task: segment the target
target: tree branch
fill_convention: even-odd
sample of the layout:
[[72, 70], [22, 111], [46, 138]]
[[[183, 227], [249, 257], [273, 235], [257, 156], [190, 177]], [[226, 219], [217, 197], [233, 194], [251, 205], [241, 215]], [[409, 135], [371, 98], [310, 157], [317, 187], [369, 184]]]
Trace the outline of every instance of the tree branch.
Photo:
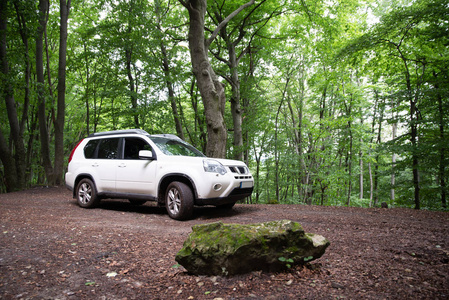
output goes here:
[[[255, 0], [251, 0], [251, 1], [241, 6], [227, 17], [219, 24], [212, 34], [210, 38], [206, 40], [206, 47], [208, 48], [209, 46], [212, 42], [217, 36], [222, 28], [228, 24], [230, 20], [240, 13], [241, 11], [255, 3]], [[182, 0], [178, 0], [180, 1]]]
[[186, 1], [182, 0], [178, 0], [181, 4], [182, 5], [186, 8], [188, 9], [189, 7], [188, 8], [188, 3]]

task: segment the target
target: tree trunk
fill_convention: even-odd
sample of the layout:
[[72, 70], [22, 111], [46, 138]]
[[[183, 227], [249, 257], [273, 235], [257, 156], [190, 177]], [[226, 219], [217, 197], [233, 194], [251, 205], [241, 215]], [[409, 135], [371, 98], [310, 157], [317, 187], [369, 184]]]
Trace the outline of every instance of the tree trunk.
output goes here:
[[411, 107], [410, 115], [411, 119], [411, 132], [412, 154], [412, 163], [413, 175], [414, 197], [415, 209], [420, 209], [420, 195], [419, 176], [418, 163], [417, 144], [417, 131], [418, 133], [417, 127], [416, 120], [414, 116], [416, 113], [416, 103], [412, 99], [410, 103]]
[[168, 96], [170, 104], [171, 104], [174, 121], [177, 134], [181, 139], [185, 139], [182, 127], [180, 115], [179, 115], [176, 101], [173, 83], [170, 78], [170, 69], [169, 64], [170, 64], [166, 48], [162, 36], [163, 34], [161, 24], [161, 4], [159, 0], [155, 0], [155, 11], [157, 22], [157, 28], [160, 34], [160, 46], [162, 57], [162, 68], [164, 72], [165, 80], [166, 85], [168, 90]]
[[90, 107], [89, 103], [90, 91], [90, 70], [88, 57], [87, 52], [87, 48], [86, 43], [87, 42], [83, 41], [83, 47], [84, 51], [86, 74], [85, 91], [84, 98], [85, 96], [86, 114], [86, 132], [88, 136], [90, 133]]
[[0, 130], [0, 158], [4, 167], [5, 174], [9, 174], [5, 178], [6, 190], [9, 192], [21, 189], [25, 186], [25, 160], [26, 154], [19, 122], [17, 115], [16, 104], [14, 98], [13, 88], [9, 80], [9, 65], [7, 55], [7, 1], [1, 1], [0, 6], [0, 54], [1, 72], [4, 79], [1, 83], [1, 92], [4, 96], [10, 130], [10, 138], [13, 142], [15, 153], [9, 149], [8, 143], [3, 134]]
[[[140, 128], [140, 127], [137, 98], [137, 90], [135, 86], [134, 79], [132, 73], [132, 46], [127, 45], [125, 50], [126, 62], [126, 66], [127, 74], [129, 82], [129, 86], [130, 96], [132, 108], [132, 114], [134, 118], [134, 123], [136, 128]], [[131, 31], [131, 29], [128, 30]]]
[[275, 183], [276, 199], [276, 203], [280, 203], [280, 182], [279, 173], [280, 171], [279, 162], [278, 143], [278, 121], [284, 98], [285, 97], [283, 97], [277, 110], [276, 118], [275, 122], [274, 147], [274, 152], [275, 168], [274, 173], [275, 171]]
[[[190, 94], [192, 106], [195, 116], [195, 131], [200, 133], [199, 134], [199, 142], [201, 145], [201, 149], [204, 154], [206, 151], [207, 140], [205, 131], [204, 130], [204, 120], [202, 114], [199, 113], [198, 108], [198, 96], [197, 98], [198, 93], [195, 90], [195, 80], [192, 80], [191, 86], [190, 89]], [[191, 140], [193, 140], [192, 137]]]
[[[442, 208], [445, 209], [447, 208], [446, 191], [446, 178], [445, 174], [446, 164], [446, 160], [445, 155], [446, 149], [444, 128], [445, 124], [444, 120], [445, 112], [443, 106], [443, 98], [439, 90], [438, 86], [435, 86], [437, 93], [438, 106], [439, 118], [439, 135], [441, 143], [440, 150], [439, 149], [440, 154], [439, 169], [439, 177], [441, 193], [441, 200]], [[437, 76], [434, 74], [435, 78]]]
[[173, 84], [171, 80], [169, 79], [170, 77], [170, 71], [168, 58], [167, 53], [165, 46], [161, 39], [161, 44], [160, 44], [163, 61], [163, 67], [165, 78], [165, 82], [167, 86], [168, 92], [168, 96], [172, 109], [176, 131], [178, 136], [182, 139], [185, 140], [181, 122], [181, 119], [179, 115], [175, 96]]
[[411, 82], [410, 73], [408, 65], [407, 60], [400, 49], [400, 45], [398, 45], [397, 49], [404, 64], [406, 81], [407, 93], [407, 97], [409, 98], [410, 108], [410, 139], [411, 143], [412, 169], [413, 176], [414, 196], [415, 209], [420, 209], [420, 197], [419, 174], [418, 165], [417, 142], [418, 132], [417, 115], [417, 111], [416, 104], [417, 102], [413, 96]]
[[71, 0], [60, 0], [60, 36], [59, 57], [58, 80], [57, 116], [55, 122], [55, 148], [54, 171], [54, 184], [61, 185], [63, 181], [64, 159], [64, 135], [65, 113], [65, 102], [66, 80], [66, 65], [67, 43], [67, 26], [69, 13], [71, 4]]
[[352, 123], [351, 119], [353, 104], [353, 96], [351, 93], [350, 97], [350, 101], [349, 106], [347, 104], [345, 100], [344, 103], [346, 111], [346, 115], [348, 119], [347, 126], [349, 137], [349, 148], [346, 154], [346, 158], [345, 163], [348, 174], [348, 189], [346, 205], [350, 206], [351, 201], [352, 185], [352, 166], [353, 144], [353, 140]]
[[243, 144], [242, 121], [242, 112], [240, 103], [241, 99], [240, 88], [240, 82], [238, 72], [238, 65], [235, 47], [232, 43], [228, 41], [228, 47], [230, 63], [232, 96], [231, 97], [231, 114], [232, 114], [234, 130], [233, 131], [234, 139], [233, 143], [234, 147], [234, 159], [239, 160], [243, 160]]
[[350, 207], [351, 202], [352, 184], [352, 155], [353, 143], [353, 139], [350, 122], [348, 122], [349, 132], [350, 145], [348, 153], [346, 155], [346, 165], [348, 173], [348, 184], [347, 201], [346, 205]]
[[[390, 200], [391, 200], [393, 204], [395, 200], [395, 175], [396, 157], [396, 153], [393, 153], [392, 156], [392, 166], [391, 181]], [[395, 122], [392, 127], [392, 139], [394, 140], [396, 139], [397, 131], [397, 123]]]
[[[363, 145], [363, 139], [361, 136], [360, 141], [359, 160], [359, 167], [360, 171], [359, 176], [359, 199], [363, 199], [364, 197], [364, 185], [363, 166], [364, 166], [363, 161], [363, 153], [361, 145]], [[360, 113], [361, 117], [361, 126], [363, 129], [363, 122], [364, 122], [363, 118], [363, 114], [362, 112]], [[362, 110], [362, 108], [359, 109]]]
[[14, 1], [14, 6], [16, 11], [19, 28], [19, 32], [21, 36], [24, 47], [25, 71], [24, 69], [25, 79], [25, 91], [23, 108], [22, 115], [20, 123], [20, 135], [23, 136], [27, 119], [28, 119], [28, 114], [30, 102], [30, 94], [31, 66], [29, 52], [29, 44], [28, 39], [29, 35], [29, 31], [27, 27], [27, 20], [21, 8], [18, 4], [18, 2]]
[[227, 25], [229, 21], [247, 7], [254, 4], [254, 0], [242, 5], [236, 10], [228, 16], [219, 24], [210, 37], [206, 40], [204, 35], [205, 23], [205, 16], [207, 8], [207, 0], [178, 0], [182, 5], [188, 9], [190, 21], [189, 34], [188, 38], [192, 64], [193, 72], [196, 78], [198, 87], [204, 104], [207, 128], [208, 138], [206, 149], [206, 155], [213, 157], [226, 157], [226, 148], [227, 132], [226, 125], [224, 121], [225, 99], [224, 87], [218, 79], [214, 71], [211, 66], [208, 56], [208, 50], [209, 46], [223, 28]]
[[54, 181], [54, 176], [52, 164], [50, 159], [49, 136], [47, 126], [46, 103], [44, 69], [44, 61], [43, 57], [44, 49], [43, 43], [44, 37], [44, 32], [46, 31], [47, 17], [49, 4], [48, 0], [39, 0], [39, 25], [36, 40], [36, 69], [37, 87], [38, 107], [39, 129], [41, 148], [41, 156], [48, 184], [52, 184]]
[[[379, 159], [380, 155], [378, 150], [376, 150], [375, 166], [374, 179], [374, 206], [376, 206], [379, 201], [378, 183], [379, 167]], [[376, 145], [380, 145], [382, 141], [382, 126], [384, 114], [385, 106], [384, 104], [378, 104], [379, 110], [378, 130], [377, 133]], [[394, 188], [392, 185], [393, 197], [394, 195]], [[392, 176], [394, 179], [394, 171], [393, 169]], [[374, 124], [374, 120], [373, 119], [373, 124]], [[394, 165], [393, 168], [394, 170]], [[374, 125], [373, 126], [374, 129]]]
[[189, 33], [188, 38], [193, 72], [196, 78], [197, 83], [204, 105], [208, 139], [206, 147], [206, 155], [211, 157], [224, 158], [226, 154], [227, 131], [224, 119], [225, 99], [224, 87], [217, 77], [210, 63], [208, 56], [208, 46], [206, 42], [204, 33], [205, 17], [207, 6], [207, 0], [191, 0], [186, 2], [181, 2], [188, 10], [190, 21]]
[[[327, 88], [327, 84], [322, 91], [322, 95], [320, 99], [319, 118], [319, 136], [323, 136], [326, 129], [324, 125], [324, 120], [326, 109]], [[320, 182], [321, 198], [321, 205], [324, 205], [324, 201], [326, 197], [325, 192], [327, 188], [327, 184], [324, 183], [321, 175], [319, 181]], [[315, 159], [317, 167], [318, 169], [326, 163], [326, 160], [324, 156], [317, 159]], [[320, 150], [323, 154], [326, 150], [326, 143], [327, 137], [322, 137], [321, 142]], [[316, 157], [316, 154], [313, 156]]]

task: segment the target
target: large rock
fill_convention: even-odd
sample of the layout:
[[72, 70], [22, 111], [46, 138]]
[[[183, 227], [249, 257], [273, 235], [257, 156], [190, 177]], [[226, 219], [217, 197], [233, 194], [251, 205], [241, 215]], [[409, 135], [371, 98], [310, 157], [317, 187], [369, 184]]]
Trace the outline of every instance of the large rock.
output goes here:
[[230, 275], [250, 272], [255, 270], [276, 271], [284, 269], [316, 259], [322, 256], [329, 245], [329, 241], [322, 236], [304, 232], [301, 224], [288, 220], [246, 225], [215, 223], [192, 226], [192, 232], [184, 243], [183, 247], [176, 256], [176, 261], [187, 269], [188, 273], [199, 275]]

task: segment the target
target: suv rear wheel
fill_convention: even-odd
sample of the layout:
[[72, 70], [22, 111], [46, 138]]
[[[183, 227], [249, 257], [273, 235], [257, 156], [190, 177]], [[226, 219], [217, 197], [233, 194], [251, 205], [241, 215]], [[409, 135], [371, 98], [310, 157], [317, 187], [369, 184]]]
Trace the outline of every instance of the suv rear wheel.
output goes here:
[[83, 178], [78, 184], [76, 190], [76, 198], [79, 205], [80, 206], [84, 208], [92, 208], [98, 205], [99, 201], [97, 194], [96, 188], [94, 184], [90, 179], [86, 178]]
[[178, 220], [185, 220], [191, 217], [193, 213], [194, 202], [192, 190], [184, 183], [175, 181], [175, 182], [170, 183], [166, 191], [165, 200], [165, 205], [168, 213], [171, 218]]

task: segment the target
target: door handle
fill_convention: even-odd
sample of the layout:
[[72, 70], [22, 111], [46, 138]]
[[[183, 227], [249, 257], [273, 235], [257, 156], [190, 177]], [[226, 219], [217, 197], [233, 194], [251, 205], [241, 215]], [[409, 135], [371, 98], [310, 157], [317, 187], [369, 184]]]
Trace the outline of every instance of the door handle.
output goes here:
[[93, 163], [92, 166], [94, 167], [98, 167], [100, 165], [97, 163]]
[[125, 165], [127, 164], [123, 163], [117, 166], [120, 168], [124, 168], [127, 166]]

